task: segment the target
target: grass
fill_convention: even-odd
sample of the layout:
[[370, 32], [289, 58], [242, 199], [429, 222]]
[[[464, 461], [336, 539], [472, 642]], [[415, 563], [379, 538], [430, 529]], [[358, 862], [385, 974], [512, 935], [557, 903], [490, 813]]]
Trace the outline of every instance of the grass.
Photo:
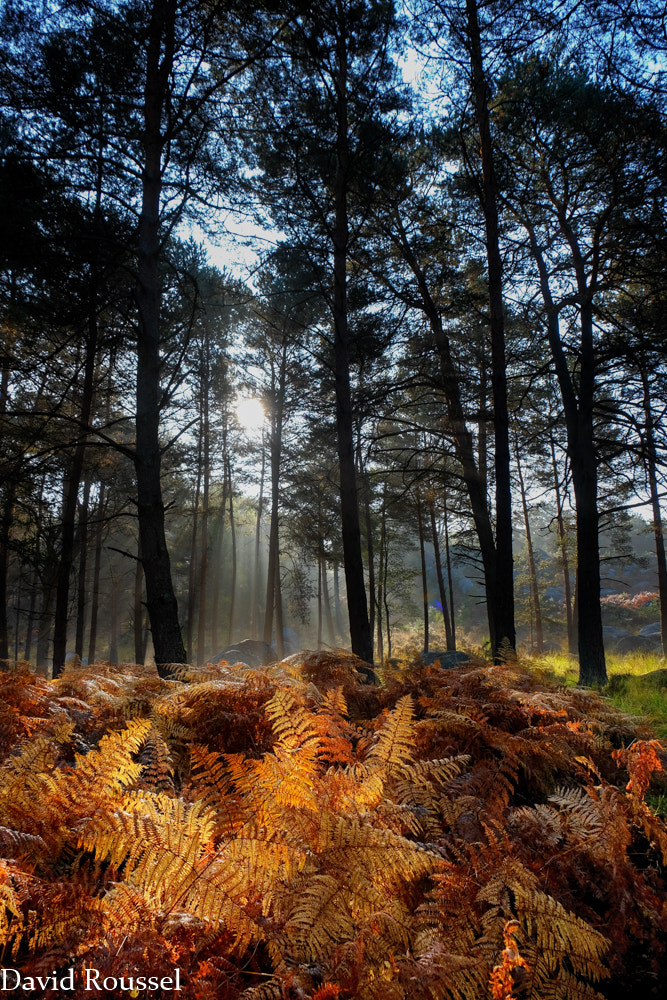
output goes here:
[[[601, 691], [621, 710], [630, 715], [644, 718], [660, 739], [667, 740], [667, 663], [657, 654], [621, 654], [609, 653], [607, 659], [608, 685]], [[578, 664], [566, 655], [550, 654], [535, 660], [535, 666], [561, 679], [568, 685], [578, 683]]]

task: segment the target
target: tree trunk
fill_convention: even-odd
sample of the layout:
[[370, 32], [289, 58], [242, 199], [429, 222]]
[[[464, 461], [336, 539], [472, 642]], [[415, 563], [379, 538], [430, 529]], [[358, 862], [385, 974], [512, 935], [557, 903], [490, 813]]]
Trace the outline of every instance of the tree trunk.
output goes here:
[[380, 525], [379, 552], [378, 579], [376, 595], [373, 595], [376, 601], [377, 639], [376, 650], [377, 648], [377, 657], [380, 664], [384, 663], [384, 647], [382, 622], [383, 614], [383, 593], [385, 536], [386, 524], [386, 515], [383, 496], [383, 502]]
[[230, 534], [232, 553], [232, 563], [228, 634], [228, 642], [231, 643], [234, 631], [235, 622], [236, 585], [237, 579], [237, 557], [236, 534], [233, 501], [233, 488], [231, 470], [231, 462], [229, 456], [226, 456], [229, 502]]
[[225, 513], [227, 498], [227, 484], [225, 459], [227, 446], [223, 446], [223, 476], [221, 505], [217, 519], [217, 526], [215, 548], [217, 555], [215, 560], [211, 615], [212, 620], [211, 633], [211, 640], [214, 657], [218, 652], [218, 639], [220, 594], [221, 590], [223, 555]]
[[531, 593], [535, 626], [535, 651], [540, 655], [544, 652], [543, 628], [535, 558], [534, 554], [525, 487], [519, 455], [519, 444], [517, 439], [515, 446], [516, 459], [525, 529], [528, 556]]
[[36, 570], [33, 569], [30, 590], [30, 601], [27, 619], [24, 653], [24, 659], [30, 663], [32, 652], [33, 629], [37, 598], [37, 590], [38, 576]]
[[[280, 558], [279, 535], [280, 489], [284, 411], [287, 369], [287, 339], [282, 346], [278, 372], [272, 371], [272, 397], [271, 430], [269, 441], [269, 447], [271, 482], [271, 503], [265, 611], [263, 640], [269, 645], [272, 641], [274, 621], [280, 587]], [[280, 625], [276, 624], [276, 639], [278, 655], [282, 657], [282, 647], [283, 639]]]
[[494, 456], [496, 503], [496, 560], [494, 586], [496, 641], [493, 649], [496, 660], [516, 648], [514, 613], [511, 490], [509, 428], [502, 281], [502, 259], [500, 253], [498, 203], [488, 101], [488, 88], [483, 62], [477, 0], [466, 0], [466, 5], [472, 84], [480, 141], [482, 172], [482, 204], [485, 221], [489, 291], [491, 347], [491, 377], [494, 413]]
[[473, 436], [467, 426], [461, 395], [461, 380], [453, 358], [449, 339], [443, 325], [439, 309], [430, 292], [425, 275], [410, 243], [400, 216], [396, 212], [395, 219], [396, 231], [394, 237], [407, 263], [415, 277], [422, 302], [422, 308], [429, 322], [433, 336], [440, 366], [440, 381], [446, 405], [456, 458], [460, 465], [467, 491], [483, 564], [490, 642], [493, 650], [499, 648], [496, 623], [496, 550], [493, 531], [484, 482], [475, 459]]
[[420, 553], [422, 588], [423, 618], [424, 626], [424, 635], [423, 650], [424, 654], [428, 654], [429, 650], [429, 611], [428, 590], [424, 535], [420, 489], [417, 485], [415, 492], [416, 514]]
[[76, 634], [74, 651], [82, 659], [84, 655], [84, 647], [86, 608], [86, 577], [88, 558], [88, 529], [90, 488], [91, 484], [89, 475], [85, 476], [84, 482], [83, 497], [79, 525], [79, 537], [78, 541], [79, 553], [79, 560], [77, 590]]
[[208, 560], [209, 541], [208, 536], [210, 481], [210, 434], [208, 385], [210, 378], [209, 341], [207, 336], [204, 347], [205, 360], [202, 390], [203, 471], [201, 531], [201, 550], [198, 587], [199, 601], [196, 654], [196, 663], [201, 664], [205, 663], [206, 647]]
[[429, 510], [436, 572], [444, 624], [446, 640], [446, 650], [455, 650], [454, 638], [452, 632], [451, 622], [443, 574], [435, 511], [435, 503], [433, 492], [429, 491], [427, 502]]
[[259, 597], [261, 537], [261, 521], [263, 509], [263, 497], [266, 459], [265, 436], [264, 428], [262, 428], [262, 454], [259, 493], [257, 504], [257, 511], [255, 527], [253, 577], [253, 585], [251, 603], [251, 633], [254, 638], [259, 638]]
[[0, 660], [7, 660], [9, 656], [8, 615], [8, 582], [9, 560], [9, 547], [10, 533], [13, 520], [14, 494], [14, 483], [10, 481], [6, 484], [6, 488], [0, 524]]
[[593, 347], [593, 317], [592, 304], [583, 271], [583, 259], [574, 234], [565, 220], [561, 220], [561, 225], [572, 250], [580, 299], [579, 391], [577, 396], [560, 336], [558, 311], [552, 298], [547, 267], [533, 228], [524, 221], [524, 225], [529, 236], [532, 253], [539, 271], [541, 290], [547, 316], [547, 334], [562, 398], [567, 432], [568, 457], [572, 474], [576, 513], [577, 563], [575, 597], [580, 674], [579, 681], [583, 686], [603, 685], [607, 681], [600, 598], [599, 522], [597, 503], [597, 457], [594, 444], [593, 409], [595, 382], [595, 363]]
[[448, 582], [452, 646], [452, 650], [456, 650], [456, 638], [455, 617], [453, 587], [453, 580], [449, 539], [448, 516], [446, 486], [443, 498], [443, 511], [445, 542], [445, 547]]
[[667, 567], [657, 474], [657, 456], [654, 432], [655, 421], [651, 409], [651, 395], [646, 365], [642, 358], [641, 373], [643, 389], [644, 428], [646, 469], [653, 516], [653, 529], [656, 552], [660, 613], [662, 655], [667, 658]]
[[333, 237], [333, 291], [334, 369], [336, 407], [337, 444], [339, 465], [341, 523], [348, 612], [352, 652], [366, 662], [373, 662], [373, 648], [364, 575], [354, 448], [354, 432], [351, 393], [347, 297], [348, 225], [347, 191], [350, 160], [348, 126], [348, 56], [344, 30], [339, 33], [336, 44], [337, 68], [334, 81], [336, 92], [336, 165], [333, 195], [335, 218]]
[[195, 492], [192, 511], [192, 527], [190, 543], [190, 550], [188, 580], [188, 589], [186, 646], [188, 662], [193, 662], [194, 652], [194, 631], [195, 615], [197, 604], [197, 547], [199, 520], [199, 512], [202, 472], [202, 436], [200, 423], [199, 429], [197, 453], [197, 466]]
[[568, 647], [568, 653], [576, 654], [577, 648], [569, 565], [567, 551], [565, 526], [559, 480], [554, 437], [550, 435], [550, 444], [557, 517], [557, 528], [563, 575]]
[[102, 542], [104, 528], [103, 521], [105, 502], [105, 484], [101, 482], [97, 511], [97, 523], [95, 535], [95, 548], [93, 574], [91, 593], [91, 612], [89, 634], [88, 661], [92, 665], [95, 661], [97, 634], [97, 626], [99, 606]]
[[146, 589], [146, 603], [150, 620], [157, 668], [161, 676], [170, 676], [169, 663], [185, 663], [187, 658], [182, 638], [165, 534], [165, 515], [161, 479], [161, 450], [159, 438], [161, 396], [160, 385], [160, 282], [158, 269], [160, 256], [160, 204], [162, 184], [162, 157], [163, 149], [162, 120], [174, 57], [175, 0], [154, 0], [148, 27], [146, 69], [143, 110], [142, 204], [138, 232], [138, 278], [136, 288], [138, 316], [136, 384], [136, 438], [135, 465], [137, 484], [137, 506]]
[[97, 345], [97, 322], [95, 316], [91, 321], [85, 346], [84, 373], [80, 411], [80, 436], [75, 448], [70, 467], [65, 476], [63, 495], [63, 512], [61, 530], [61, 546], [56, 585], [56, 603], [54, 621], [53, 652], [53, 678], [62, 672], [65, 663], [69, 617], [70, 576], [74, 559], [76, 519], [78, 508], [78, 494], [82, 476], [87, 435], [84, 429], [89, 425], [92, 411]]
[[142, 600], [143, 592], [143, 567], [141, 559], [141, 551], [138, 543], [137, 550], [137, 556], [135, 569], [133, 614], [134, 632], [135, 663], [143, 665], [145, 661], [145, 649], [143, 633], [143, 604]]

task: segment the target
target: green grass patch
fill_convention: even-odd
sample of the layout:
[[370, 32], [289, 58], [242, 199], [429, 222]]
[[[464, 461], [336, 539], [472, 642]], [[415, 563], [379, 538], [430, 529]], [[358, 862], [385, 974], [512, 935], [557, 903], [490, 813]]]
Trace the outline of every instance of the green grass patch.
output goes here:
[[[659, 738], [667, 740], [667, 665], [659, 654], [621, 654], [609, 653], [607, 657], [608, 684], [602, 693], [612, 701], [614, 705], [627, 714], [645, 719]], [[578, 664], [574, 659], [563, 654], [550, 654], [535, 660], [535, 668], [553, 675], [567, 686], [578, 684]]]

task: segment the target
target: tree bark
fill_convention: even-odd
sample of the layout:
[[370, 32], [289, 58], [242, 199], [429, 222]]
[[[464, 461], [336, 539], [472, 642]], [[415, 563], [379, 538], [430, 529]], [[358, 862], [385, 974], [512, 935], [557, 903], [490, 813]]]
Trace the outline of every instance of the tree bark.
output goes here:
[[207, 332], [204, 347], [204, 366], [203, 381], [201, 387], [202, 403], [201, 407], [203, 444], [201, 539], [201, 549], [198, 587], [199, 599], [196, 654], [196, 663], [201, 664], [205, 663], [206, 644], [208, 567], [209, 540], [208, 536], [210, 481], [210, 430], [209, 407], [210, 355], [210, 346]]
[[173, 63], [176, 7], [175, 0], [154, 0], [149, 21], [143, 111], [142, 201], [138, 232], [138, 275], [136, 297], [138, 313], [136, 387], [136, 449], [134, 458], [137, 484], [137, 506], [146, 589], [146, 603], [150, 621], [157, 668], [161, 676], [170, 676], [169, 663], [186, 663], [187, 655], [183, 643], [165, 533], [165, 511], [162, 493], [159, 431], [161, 399], [160, 384], [160, 283], [158, 267], [160, 256], [160, 203], [162, 187], [162, 157], [165, 139], [162, 133], [162, 121]]
[[557, 526], [563, 576], [567, 632], [568, 650], [569, 654], [576, 654], [577, 648], [569, 565], [566, 542], [566, 534], [559, 480], [554, 438], [550, 435], [550, 444], [556, 508]]
[[519, 445], [517, 440], [515, 448], [516, 459], [525, 529], [529, 566], [530, 583], [535, 625], [535, 651], [541, 655], [544, 649], [543, 628], [536, 565], [532, 541], [525, 485], [519, 455]]
[[88, 560], [88, 530], [90, 487], [90, 476], [85, 475], [82, 504], [79, 522], [79, 536], [78, 540], [79, 554], [79, 561], [77, 587], [77, 600], [76, 633], [74, 652], [83, 659], [86, 611], [86, 580]]
[[228, 642], [231, 644], [235, 626], [236, 587], [237, 581], [237, 555], [236, 532], [233, 501], [233, 487], [231, 469], [231, 461], [228, 454], [226, 458], [228, 485], [230, 528], [230, 534], [232, 554], [231, 580], [228, 635]]
[[97, 510], [97, 523], [95, 535], [95, 548], [92, 585], [91, 592], [91, 611], [89, 633], [88, 661], [90, 665], [95, 662], [97, 635], [97, 626], [99, 606], [102, 542], [104, 528], [103, 521], [105, 502], [105, 484], [101, 482]]
[[259, 492], [257, 503], [257, 510], [255, 526], [253, 577], [253, 583], [251, 603], [251, 633], [253, 637], [259, 638], [259, 597], [261, 537], [261, 521], [263, 509], [263, 498], [266, 460], [265, 431], [262, 427], [262, 453]]
[[579, 682], [585, 686], [603, 685], [607, 681], [600, 598], [599, 519], [597, 503], [597, 457], [594, 444], [593, 411], [595, 380], [595, 366], [593, 346], [593, 317], [592, 304], [583, 271], [583, 260], [574, 234], [563, 219], [562, 225], [574, 257], [580, 301], [580, 328], [579, 377], [578, 396], [574, 386], [560, 335], [558, 311], [551, 295], [547, 266], [539, 247], [534, 229], [524, 221], [524, 225], [529, 236], [532, 253], [538, 267], [542, 295], [547, 316], [547, 335], [562, 398], [567, 434], [568, 452], [575, 498], [576, 517], [577, 563], [575, 598], [580, 673]]
[[336, 97], [336, 165], [333, 193], [335, 217], [333, 236], [333, 290], [334, 368], [338, 459], [339, 463], [341, 526], [349, 624], [352, 652], [366, 662], [373, 662], [373, 644], [370, 629], [362, 553], [359, 508], [354, 451], [354, 431], [351, 392], [347, 292], [347, 272], [349, 233], [347, 198], [350, 167], [348, 108], [348, 58], [345, 30], [341, 27], [336, 44], [336, 69], [334, 81]]
[[451, 555], [449, 539], [448, 514], [446, 488], [443, 497], [443, 511], [445, 542], [445, 547], [449, 596], [449, 603], [451, 627], [452, 649], [456, 651], [456, 634], [452, 568], [451, 563]]
[[652, 413], [650, 388], [646, 364], [642, 358], [641, 373], [643, 392], [644, 426], [644, 441], [647, 476], [651, 501], [654, 539], [655, 543], [658, 581], [661, 633], [662, 656], [667, 657], [667, 566], [657, 473], [657, 455], [654, 431], [655, 420]]
[[428, 654], [429, 650], [429, 607], [428, 594], [427, 571], [425, 553], [425, 544], [422, 512], [421, 493], [418, 485], [415, 490], [415, 498], [417, 525], [419, 542], [422, 586], [422, 595], [424, 634], [423, 650], [424, 654]]
[[466, 0], [466, 8], [473, 92], [479, 133], [482, 170], [482, 205], [485, 222], [489, 291], [491, 349], [491, 377], [494, 413], [494, 458], [496, 501], [496, 516], [494, 595], [496, 639], [493, 649], [496, 660], [516, 648], [514, 612], [511, 490], [509, 428], [502, 280], [502, 261], [499, 244], [499, 214], [488, 101], [488, 89], [483, 60], [477, 0]]
[[435, 512], [435, 501], [432, 491], [430, 491], [427, 500], [429, 511], [436, 572], [444, 624], [447, 650], [454, 650], [455, 646], [444, 580]]
[[[266, 598], [263, 639], [267, 644], [271, 643], [280, 587], [280, 550], [279, 527], [280, 501], [280, 482], [287, 365], [287, 341], [285, 340], [282, 347], [278, 372], [273, 371], [272, 394], [271, 430], [269, 441], [269, 451], [271, 482], [271, 503]], [[281, 658], [283, 639], [280, 625], [276, 624], [276, 641], [278, 654]]]

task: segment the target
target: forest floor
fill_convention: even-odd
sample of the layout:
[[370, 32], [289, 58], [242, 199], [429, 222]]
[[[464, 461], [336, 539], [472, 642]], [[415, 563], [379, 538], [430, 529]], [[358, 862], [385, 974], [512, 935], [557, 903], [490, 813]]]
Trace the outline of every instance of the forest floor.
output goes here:
[[[352, 655], [342, 652], [300, 654], [258, 671], [225, 663], [187, 670], [165, 682], [148, 666], [72, 663], [61, 677], [50, 682], [19, 665], [0, 674], [0, 939], [9, 981], [30, 995], [88, 997], [96, 988], [108, 996], [173, 997], [178, 969], [179, 996], [191, 1000], [445, 1000], [661, 997], [667, 970], [667, 827], [659, 814], [667, 793], [665, 748], [645, 721], [625, 713], [609, 698], [572, 686], [551, 659], [493, 667], [477, 658], [451, 671], [422, 665], [407, 655], [374, 686], [362, 684]], [[628, 660], [617, 672], [612, 662], [611, 696], [620, 700], [635, 683]]]

